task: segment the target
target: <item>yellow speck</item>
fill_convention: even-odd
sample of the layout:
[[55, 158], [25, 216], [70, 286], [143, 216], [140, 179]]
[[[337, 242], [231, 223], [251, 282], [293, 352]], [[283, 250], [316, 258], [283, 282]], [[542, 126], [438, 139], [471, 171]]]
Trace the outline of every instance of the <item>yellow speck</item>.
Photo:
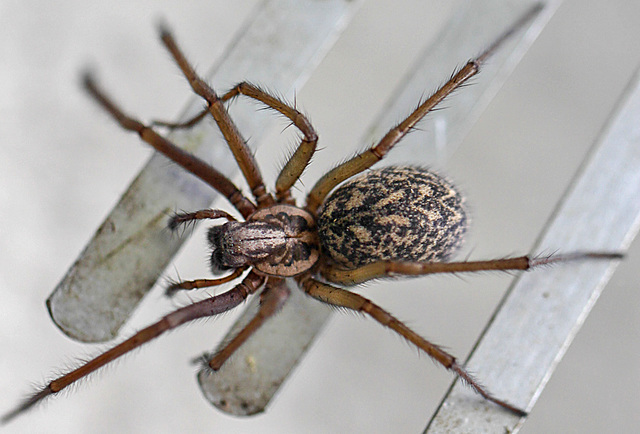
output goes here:
[[252, 373], [256, 373], [257, 371], [257, 363], [254, 357], [252, 356], [246, 356], [245, 360], [250, 372]]

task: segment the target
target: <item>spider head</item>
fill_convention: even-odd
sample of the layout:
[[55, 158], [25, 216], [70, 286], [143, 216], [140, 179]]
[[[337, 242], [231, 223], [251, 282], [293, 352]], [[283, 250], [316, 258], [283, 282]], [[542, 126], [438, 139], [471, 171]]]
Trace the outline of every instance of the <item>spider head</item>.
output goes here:
[[242, 241], [238, 239], [238, 232], [242, 230], [244, 223], [240, 222], [232, 221], [219, 226], [214, 226], [209, 229], [207, 238], [211, 249], [210, 268], [214, 275], [222, 274], [226, 270], [238, 268], [247, 264], [248, 260], [244, 255], [240, 253]]
[[269, 222], [259, 220], [242, 222], [231, 221], [219, 226], [215, 226], [209, 229], [208, 238], [211, 250], [210, 268], [214, 274], [219, 274], [224, 270], [235, 269], [245, 266], [255, 266], [271, 259], [279, 258], [287, 246], [287, 236], [282, 226], [277, 222]]
[[222, 225], [209, 228], [208, 239], [211, 249], [210, 267], [214, 274], [220, 274], [223, 270], [235, 269], [246, 266], [251, 266], [261, 273], [272, 276], [287, 277], [299, 274], [311, 268], [319, 258], [319, 246], [313, 218], [305, 211], [289, 205], [277, 205], [257, 211], [244, 222], [230, 221]]

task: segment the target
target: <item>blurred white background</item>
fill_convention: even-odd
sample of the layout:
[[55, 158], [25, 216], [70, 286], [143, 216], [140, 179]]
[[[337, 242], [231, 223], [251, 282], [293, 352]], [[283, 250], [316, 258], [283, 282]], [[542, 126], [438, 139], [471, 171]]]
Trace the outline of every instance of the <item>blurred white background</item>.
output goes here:
[[[143, 118], [175, 118], [191, 94], [156, 38], [154, 24], [162, 16], [170, 23], [184, 49], [202, 69], [215, 61], [256, 2], [250, 0], [193, 2], [142, 1], [138, 2], [26, 1], [5, 0], [0, 5], [0, 174], [2, 209], [0, 218], [0, 413], [9, 410], [29, 389], [30, 381], [40, 382], [100, 348], [72, 342], [51, 323], [43, 302], [150, 154], [134, 135], [123, 132], [80, 91], [78, 73], [87, 63], [95, 66], [104, 84], [128, 111]], [[4, 432], [420, 432], [453, 378], [373, 321], [337, 314], [266, 413], [246, 420], [229, 417], [212, 408], [200, 395], [189, 359], [213, 347], [235, 316], [230, 314], [216, 320], [184, 327], [126, 358], [66, 395], [56, 398], [14, 421]], [[473, 213], [473, 230], [466, 249], [477, 259], [527, 252], [640, 61], [640, 3], [634, 0], [566, 0], [521, 64], [448, 165], [445, 172], [467, 192]], [[400, 0], [393, 2], [367, 0], [332, 51], [297, 96], [298, 105], [310, 115], [325, 149], [305, 175], [307, 187], [337, 159], [349, 144], [357, 144], [369, 122], [448, 12], [435, 1]], [[640, 428], [640, 294], [639, 287], [640, 243], [636, 242], [603, 294], [531, 414], [523, 432], [631, 432]], [[511, 280], [507, 275], [484, 275], [461, 278], [439, 277], [369, 286], [363, 293], [463, 360]], [[159, 290], [153, 290], [124, 329], [126, 334], [148, 324], [181, 302], [166, 301]], [[195, 236], [174, 265], [183, 277], [207, 277], [203, 238]], [[257, 154], [267, 179], [273, 182], [281, 156], [280, 128], [274, 128]], [[425, 83], [426, 92], [439, 83]], [[428, 120], [420, 126], [429, 132]]]

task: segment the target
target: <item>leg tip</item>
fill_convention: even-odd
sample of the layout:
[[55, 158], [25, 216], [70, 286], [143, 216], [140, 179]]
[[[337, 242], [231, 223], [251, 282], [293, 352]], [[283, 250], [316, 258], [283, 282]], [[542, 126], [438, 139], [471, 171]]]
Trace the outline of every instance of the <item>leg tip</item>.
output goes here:
[[167, 37], [171, 37], [171, 31], [169, 26], [167, 22], [164, 18], [165, 17], [161, 17], [157, 19], [156, 26], [161, 39], [166, 39]]
[[92, 68], [86, 67], [81, 72], [80, 76], [81, 82], [83, 87], [88, 88], [88, 89], [95, 88], [95, 84], [96, 80], [95, 78], [95, 74]]

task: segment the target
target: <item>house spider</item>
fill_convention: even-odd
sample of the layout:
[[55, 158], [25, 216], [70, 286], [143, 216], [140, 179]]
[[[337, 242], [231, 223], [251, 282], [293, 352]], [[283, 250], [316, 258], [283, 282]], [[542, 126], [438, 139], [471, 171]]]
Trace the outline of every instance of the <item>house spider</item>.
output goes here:
[[[166, 293], [216, 286], [244, 276], [239, 284], [226, 292], [180, 308], [70, 372], [55, 379], [3, 418], [5, 422], [28, 409], [46, 397], [57, 393], [103, 366], [169, 330], [196, 319], [213, 316], [236, 307], [249, 296], [260, 291], [260, 306], [254, 318], [215, 354], [205, 362], [214, 372], [266, 321], [282, 307], [290, 294], [284, 278], [293, 278], [306, 294], [326, 304], [363, 313], [396, 332], [460, 378], [484, 398], [520, 416], [527, 415], [524, 410], [494, 396], [468, 373], [452, 355], [420, 336], [389, 313], [369, 300], [343, 288], [378, 278], [492, 270], [527, 270], [541, 265], [578, 259], [597, 258], [607, 259], [621, 257], [616, 253], [582, 252], [543, 257], [524, 256], [483, 261], [446, 262], [462, 241], [467, 225], [463, 198], [449, 181], [426, 169], [409, 166], [394, 166], [366, 171], [383, 158], [422, 118], [451, 93], [479, 72], [480, 66], [506, 38], [540, 10], [534, 7], [478, 57], [471, 60], [375, 145], [329, 171], [315, 185], [306, 197], [304, 206], [297, 206], [290, 192], [315, 152], [318, 136], [308, 119], [296, 109], [252, 84], [243, 82], [220, 96], [197, 75], [166, 28], [160, 28], [161, 39], [195, 92], [207, 101], [208, 107], [192, 119], [181, 124], [155, 123], [170, 128], [190, 127], [211, 113], [229, 146], [250, 188], [252, 199], [247, 197], [227, 178], [210, 165], [176, 146], [149, 126], [125, 114], [98, 86], [90, 73], [84, 76], [86, 91], [125, 129], [136, 132], [153, 148], [207, 183], [226, 198], [242, 216], [242, 222], [221, 209], [208, 209], [174, 215], [168, 223], [171, 229], [200, 220], [227, 220], [207, 231], [211, 250], [210, 265], [214, 275], [228, 271], [225, 277], [178, 282], [170, 286]], [[285, 116], [302, 134], [301, 142], [276, 178], [275, 195], [266, 190], [258, 165], [223, 104], [241, 95], [254, 99]]]

